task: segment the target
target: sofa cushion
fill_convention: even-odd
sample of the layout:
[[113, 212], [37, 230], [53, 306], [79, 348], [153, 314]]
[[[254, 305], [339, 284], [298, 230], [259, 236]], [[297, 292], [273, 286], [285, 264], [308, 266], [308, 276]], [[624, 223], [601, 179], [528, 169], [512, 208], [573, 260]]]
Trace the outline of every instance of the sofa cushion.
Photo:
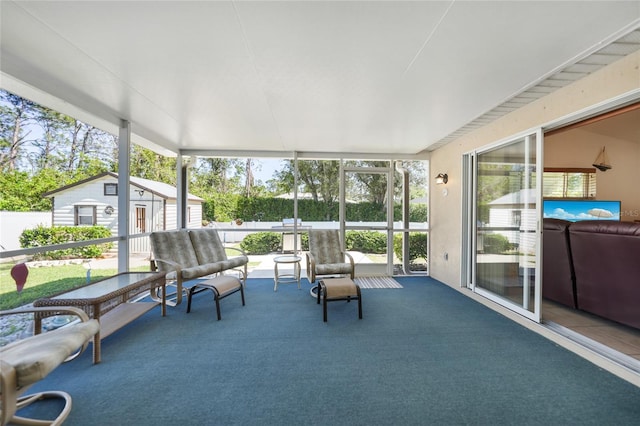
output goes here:
[[198, 260], [201, 265], [214, 264], [220, 264], [221, 270], [228, 270], [248, 264], [248, 256], [241, 255], [228, 258], [224, 246], [221, 241], [217, 230], [208, 228], [190, 230], [189, 233]]
[[223, 245], [216, 229], [208, 228], [203, 228], [201, 229], [194, 229], [189, 231], [189, 236], [193, 245], [199, 264], [213, 263], [221, 261], [227, 260], [227, 256]]
[[640, 329], [640, 286], [637, 281], [640, 274], [640, 265], [638, 254], [640, 250], [640, 223], [611, 221], [585, 221], [573, 223], [569, 228], [569, 232], [576, 279], [577, 300], [579, 309]]
[[575, 276], [571, 259], [571, 252], [568, 229], [572, 222], [559, 219], [549, 218], [544, 218], [543, 223], [543, 271], [542, 294], [544, 298], [563, 304], [572, 308], [576, 308], [575, 293]]
[[[309, 233], [309, 246], [313, 248], [313, 256], [317, 265], [341, 264], [345, 262], [345, 258], [344, 254], [341, 250], [340, 233], [336, 230], [315, 230]], [[317, 268], [316, 274], [321, 274]]]
[[224, 269], [224, 262], [215, 262], [182, 269], [182, 277], [184, 280], [188, 280], [205, 276], [213, 274], [220, 272]]
[[632, 222], [593, 220], [584, 221], [576, 222], [571, 225], [571, 231], [575, 233], [584, 232], [604, 234], [612, 235], [633, 236], [640, 237], [640, 223], [636, 222]]
[[352, 270], [350, 263], [334, 263], [330, 264], [316, 264], [316, 275], [322, 275], [343, 274], [351, 274]]
[[223, 269], [225, 270], [237, 268], [247, 264], [248, 262], [248, 257], [244, 255], [240, 255], [240, 256], [233, 257], [226, 260], [222, 262], [224, 266]]

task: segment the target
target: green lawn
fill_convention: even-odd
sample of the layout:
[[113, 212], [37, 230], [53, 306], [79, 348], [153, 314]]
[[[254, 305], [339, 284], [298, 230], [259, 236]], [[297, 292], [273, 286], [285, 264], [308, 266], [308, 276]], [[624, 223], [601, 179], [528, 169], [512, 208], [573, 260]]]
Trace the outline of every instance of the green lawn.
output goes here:
[[[0, 309], [10, 309], [30, 303], [39, 298], [45, 297], [87, 284], [87, 270], [81, 265], [70, 265], [30, 268], [27, 281], [21, 293], [17, 293], [15, 282], [10, 275], [11, 263], [0, 264]], [[92, 269], [90, 282], [94, 282], [107, 277], [117, 274], [117, 269]], [[132, 271], [149, 271], [148, 267], [132, 268]]]

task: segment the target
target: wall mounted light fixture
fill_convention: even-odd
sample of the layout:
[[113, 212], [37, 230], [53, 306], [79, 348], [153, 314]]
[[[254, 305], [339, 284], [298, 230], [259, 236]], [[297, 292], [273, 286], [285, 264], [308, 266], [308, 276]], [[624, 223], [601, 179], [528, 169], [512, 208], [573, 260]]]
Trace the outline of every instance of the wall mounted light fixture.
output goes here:
[[448, 175], [445, 173], [440, 173], [435, 177], [436, 184], [446, 184], [448, 181]]
[[135, 193], [136, 191], [141, 198], [143, 196], [145, 191], [140, 189], [139, 190], [135, 190]]

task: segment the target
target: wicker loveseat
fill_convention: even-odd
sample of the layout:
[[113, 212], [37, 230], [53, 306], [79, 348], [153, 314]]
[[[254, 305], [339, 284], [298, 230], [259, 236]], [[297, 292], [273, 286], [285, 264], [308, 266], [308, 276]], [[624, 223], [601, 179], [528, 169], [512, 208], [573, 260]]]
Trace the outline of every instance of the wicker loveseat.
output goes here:
[[[217, 230], [208, 228], [200, 229], [184, 229], [153, 232], [150, 236], [153, 258], [151, 262], [151, 269], [166, 272], [169, 280], [175, 281], [176, 291], [174, 304], [181, 304], [183, 294], [186, 290], [185, 283], [190, 280], [216, 274], [221, 274], [233, 270], [239, 273], [243, 286], [246, 279], [248, 258], [243, 250], [236, 248], [225, 247], [220, 240]], [[233, 257], [227, 257], [226, 250], [238, 251], [238, 255]]]

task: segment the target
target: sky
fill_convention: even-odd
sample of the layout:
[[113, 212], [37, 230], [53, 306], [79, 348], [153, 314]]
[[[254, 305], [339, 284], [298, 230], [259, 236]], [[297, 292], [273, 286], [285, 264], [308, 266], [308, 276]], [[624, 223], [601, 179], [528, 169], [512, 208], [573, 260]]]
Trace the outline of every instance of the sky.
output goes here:
[[256, 161], [260, 166], [260, 170], [254, 169], [253, 171], [255, 179], [260, 180], [264, 183], [273, 178], [273, 173], [278, 170], [282, 167], [281, 159], [256, 159]]

